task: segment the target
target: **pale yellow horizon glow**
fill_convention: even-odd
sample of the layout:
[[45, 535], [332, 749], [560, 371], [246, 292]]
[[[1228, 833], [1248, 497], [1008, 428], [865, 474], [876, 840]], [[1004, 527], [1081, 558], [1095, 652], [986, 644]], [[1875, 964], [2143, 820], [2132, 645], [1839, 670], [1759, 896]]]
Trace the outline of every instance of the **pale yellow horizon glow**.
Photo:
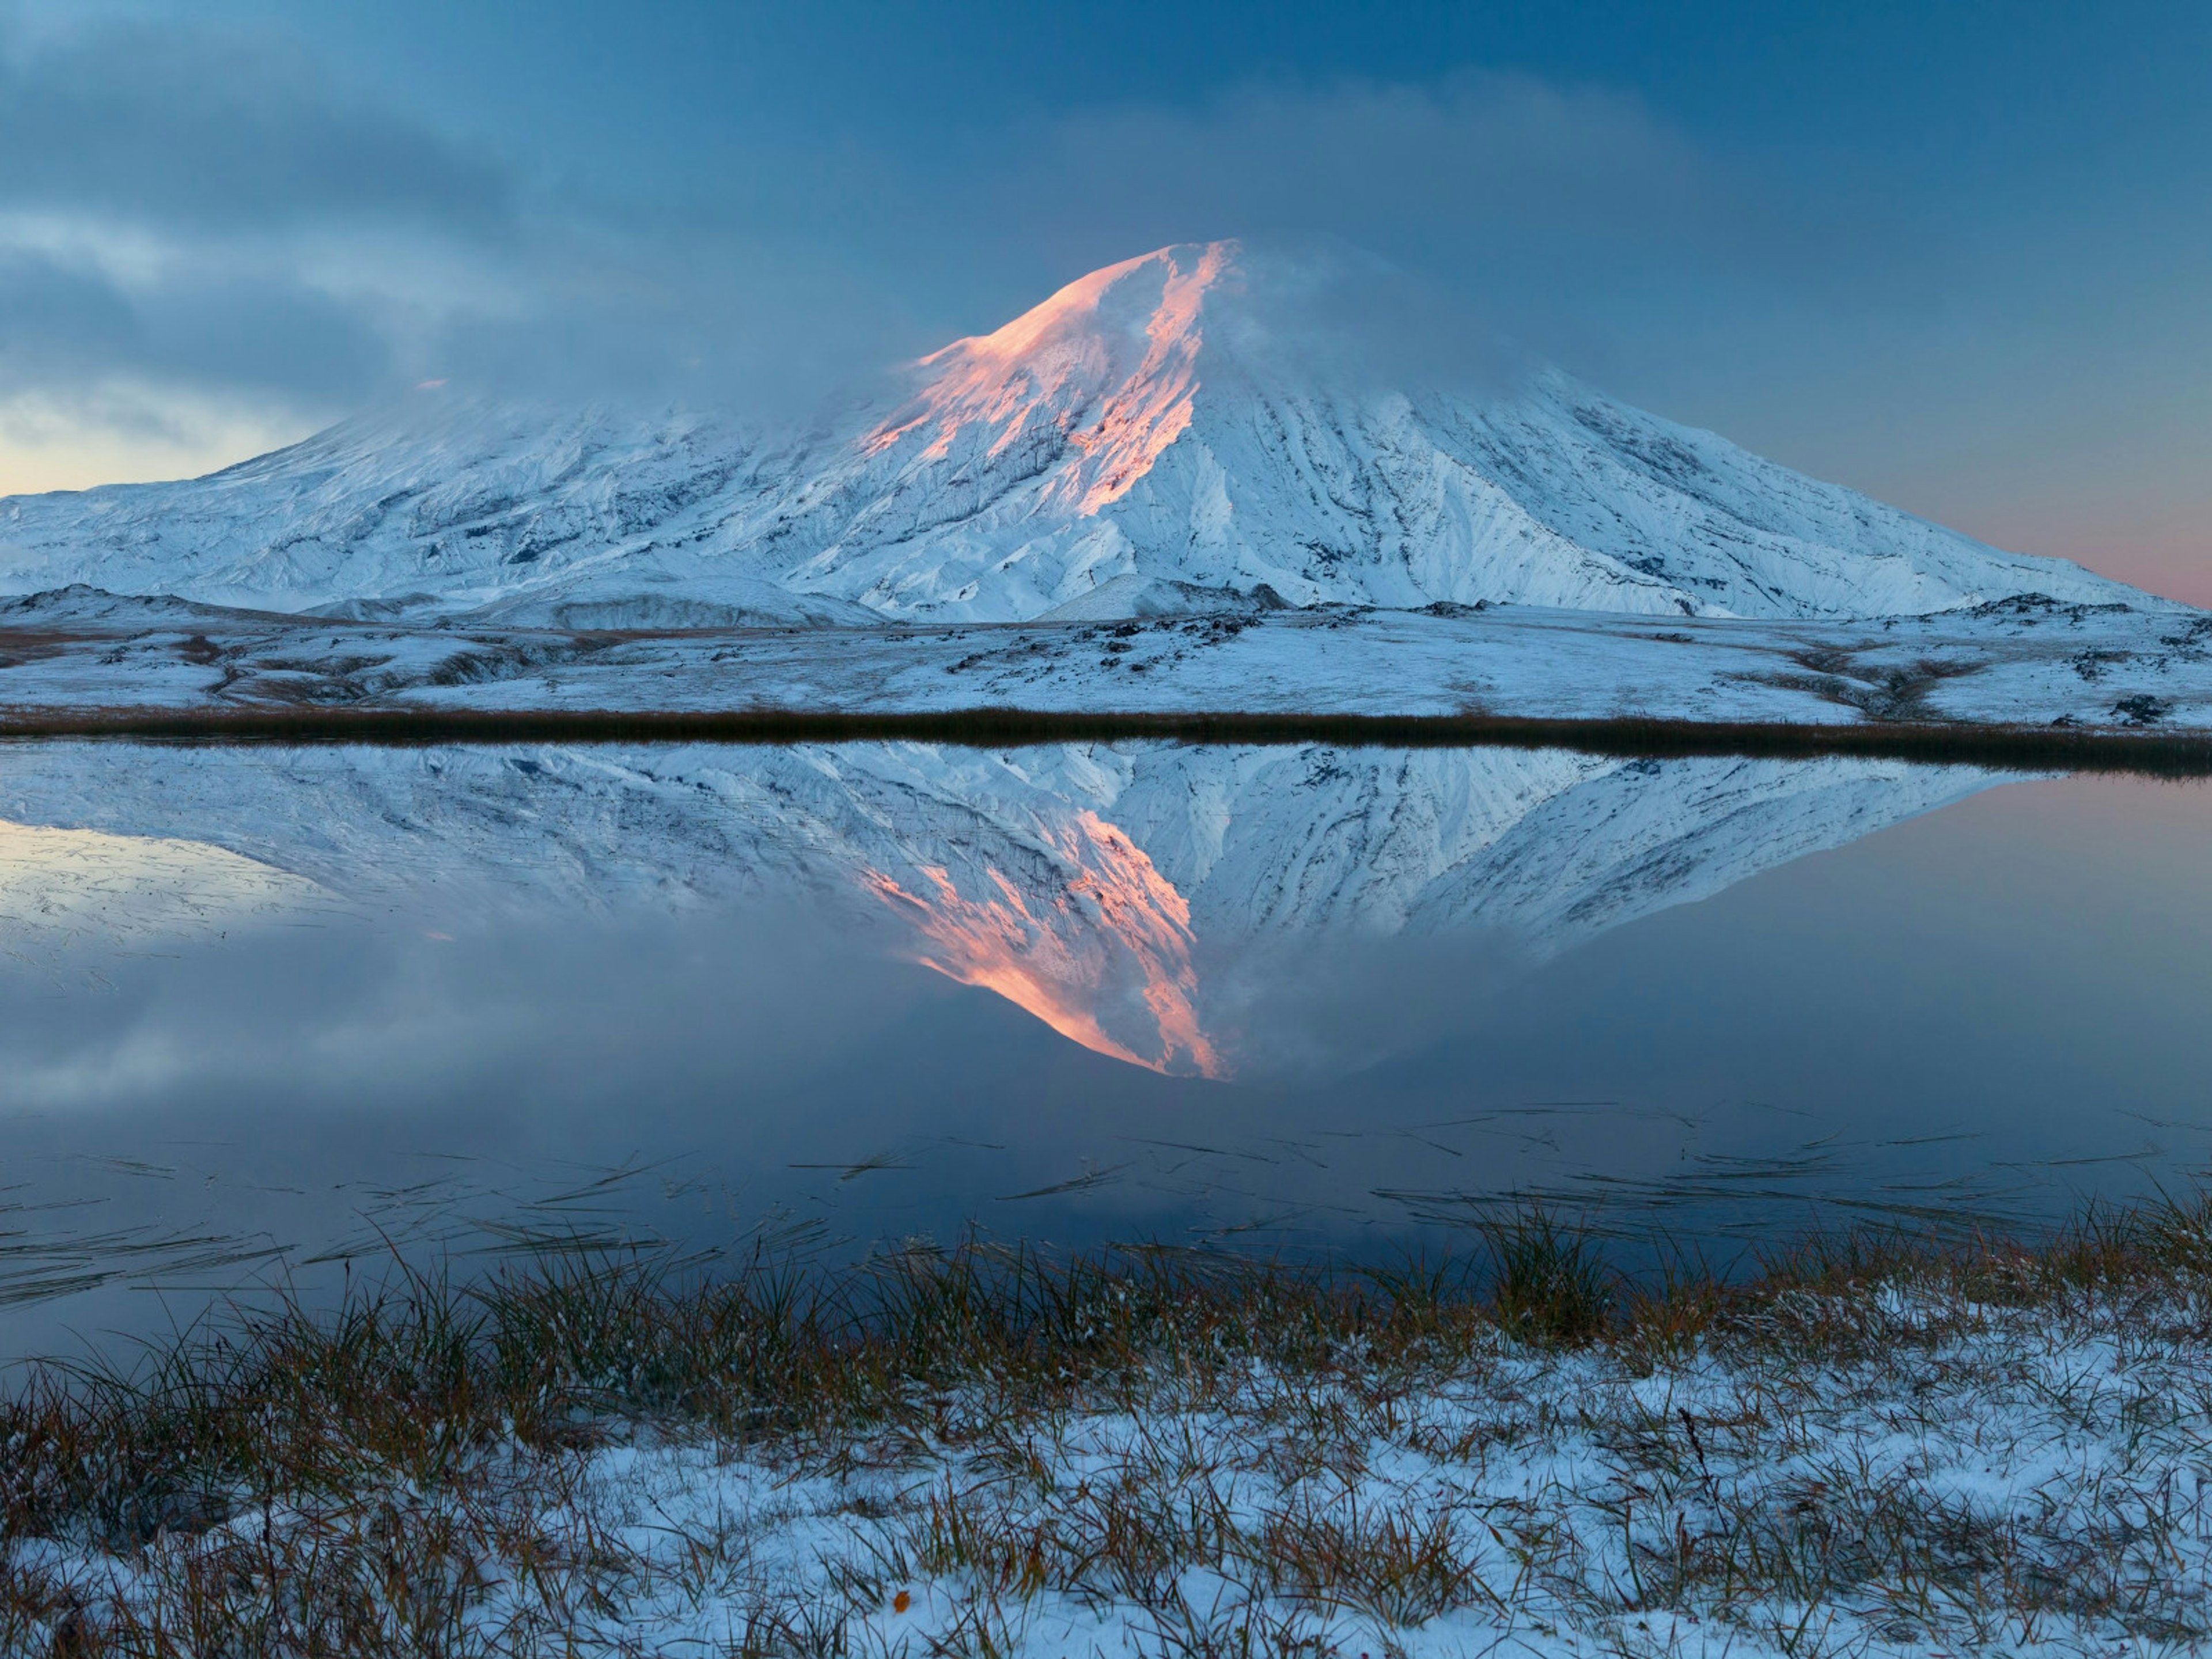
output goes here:
[[65, 401], [33, 392], [0, 399], [0, 496], [90, 489], [102, 484], [156, 482], [198, 477], [297, 441], [325, 423], [327, 418], [294, 409], [143, 386], [114, 383]]

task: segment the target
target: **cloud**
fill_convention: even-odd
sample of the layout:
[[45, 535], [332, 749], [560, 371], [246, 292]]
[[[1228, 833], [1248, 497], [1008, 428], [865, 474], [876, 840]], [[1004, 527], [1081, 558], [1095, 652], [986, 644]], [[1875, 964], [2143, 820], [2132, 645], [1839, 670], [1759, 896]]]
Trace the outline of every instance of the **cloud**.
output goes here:
[[1318, 86], [1267, 82], [1236, 88], [1191, 110], [1135, 106], [1081, 112], [1060, 120], [1041, 163], [1072, 217], [1108, 236], [1234, 226], [1242, 234], [1328, 231], [1366, 245], [1461, 252], [1502, 231], [1579, 239], [1667, 239], [1711, 217], [1716, 203], [1710, 163], [1632, 98], [1605, 89], [1559, 88], [1528, 76], [1464, 71], [1428, 86], [1352, 82]]
[[1742, 260], [1769, 229], [1741, 183], [1633, 97], [1603, 88], [1559, 87], [1525, 76], [1463, 71], [1430, 84], [1257, 82], [1233, 88], [1190, 108], [1131, 106], [1073, 113], [1054, 122], [998, 187], [999, 211], [1081, 266], [1170, 242], [1231, 235], [1264, 240], [1322, 234], [1386, 256], [1437, 301], [1455, 294], [1506, 331], [1554, 338], [1608, 307], [1599, 301], [1620, 290]]
[[685, 400], [786, 414], [967, 329], [993, 326], [1081, 271], [1170, 241], [1242, 235], [1255, 248], [1327, 246], [1340, 280], [1316, 289], [1285, 329], [1375, 374], [1489, 374], [1500, 331], [1571, 359], [1573, 325], [1732, 234], [1730, 191], [1696, 149], [1630, 98], [1510, 76], [1462, 74], [1430, 85], [1250, 83], [1185, 106], [1133, 105], [1037, 116], [990, 155], [912, 146], [895, 155], [777, 140], [776, 148], [732, 152], [725, 194], [607, 200], [459, 144], [338, 81], [302, 47], [279, 39], [125, 19], [0, 46], [0, 392], [13, 433], [48, 433], [33, 466], [19, 437], [13, 477], [81, 483], [86, 466], [59, 464], [70, 442], [98, 455], [198, 456], [183, 432], [198, 410], [223, 432], [299, 431], [428, 377], [501, 395]]
[[77, 487], [103, 477], [169, 476], [240, 459], [237, 445], [294, 436], [409, 380], [459, 321], [513, 304], [520, 257], [515, 180], [498, 166], [335, 82], [305, 50], [278, 39], [121, 18], [27, 40], [0, 27], [0, 482], [9, 488]]
[[0, 250], [0, 388], [13, 389], [129, 358], [138, 343], [142, 328], [132, 306], [109, 283], [33, 251]]
[[0, 204], [83, 213], [98, 210], [163, 225], [231, 230], [326, 221], [410, 222], [480, 232], [498, 227], [510, 211], [510, 184], [499, 168], [336, 86], [305, 51], [276, 39], [223, 34], [171, 25], [120, 21], [0, 55]]
[[853, 390], [873, 371], [944, 343], [916, 320], [898, 286], [898, 271], [770, 226], [760, 233], [710, 220], [617, 223], [586, 211], [532, 225], [531, 281], [503, 310], [453, 317], [436, 338], [434, 373], [461, 384], [528, 398], [692, 401], [750, 414], [799, 416], [815, 412], [832, 389]]
[[186, 272], [132, 292], [100, 271], [19, 248], [0, 251], [0, 393], [84, 383], [118, 374], [337, 402], [360, 396], [386, 370], [387, 349], [362, 318], [328, 295], [292, 280], [252, 272]]
[[828, 385], [921, 345], [885, 284], [855, 276], [849, 251], [823, 251], [797, 229], [623, 202], [597, 202], [456, 143], [335, 79], [304, 47], [283, 39], [126, 17], [11, 39], [0, 11], [0, 472], [14, 488], [80, 485], [94, 465], [135, 456], [130, 476], [164, 476], [173, 465], [222, 460], [185, 429], [201, 418], [213, 434], [301, 432], [427, 377], [501, 395], [696, 399], [743, 408], [802, 406]]

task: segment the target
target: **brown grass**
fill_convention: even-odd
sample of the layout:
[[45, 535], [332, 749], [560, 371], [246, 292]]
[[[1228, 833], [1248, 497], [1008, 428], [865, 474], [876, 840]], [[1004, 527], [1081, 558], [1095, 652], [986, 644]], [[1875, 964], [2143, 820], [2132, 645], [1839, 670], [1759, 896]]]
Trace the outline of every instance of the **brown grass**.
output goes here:
[[[1066, 1261], [980, 1244], [893, 1255], [841, 1273], [764, 1257], [727, 1273], [580, 1249], [471, 1283], [410, 1270], [331, 1309], [234, 1310], [116, 1367], [33, 1366], [0, 1405], [0, 1653], [411, 1654], [622, 1650], [637, 1606], [684, 1599], [737, 1609], [727, 1652], [862, 1651], [903, 1586], [957, 1586], [922, 1651], [1011, 1652], [1040, 1605], [1132, 1608], [1151, 1651], [1356, 1651], [1444, 1616], [1622, 1633], [1657, 1614], [1723, 1621], [1754, 1650], [1817, 1651], [1822, 1620], [1980, 1644], [2101, 1630], [2156, 1648], [2212, 1638], [2202, 1504], [2121, 1480], [2000, 1520], [1909, 1475], [1854, 1463], [1832, 1425], [1852, 1411], [1903, 1424], [1952, 1390], [2011, 1398], [2039, 1382], [2021, 1356], [2064, 1330], [2163, 1343], [2136, 1438], [2203, 1446], [2212, 1379], [2205, 1358], [2212, 1205], [2191, 1200], [2087, 1212], [2043, 1238], [1945, 1242], [1893, 1231], [1819, 1235], [1726, 1277], [1686, 1261], [1633, 1279], [1609, 1267], [1582, 1231], [1541, 1212], [1498, 1220], [1469, 1258], [1365, 1271], [1132, 1249]], [[716, 1463], [756, 1462], [838, 1486], [856, 1544], [798, 1598], [762, 1562], [757, 1528], [687, 1523], [642, 1553], [592, 1496], [593, 1455], [608, 1445], [708, 1445]], [[1480, 1473], [1539, 1455], [1565, 1433], [1598, 1443], [1618, 1467], [1599, 1492], [1475, 1504], [1449, 1480], [1375, 1493], [1378, 1455]], [[1727, 1368], [1729, 1405], [1675, 1410], [1623, 1390], [1634, 1377], [1688, 1376], [1700, 1364]], [[2061, 1419], [2104, 1412], [2094, 1377]], [[1106, 1448], [1074, 1481], [1070, 1448]]]

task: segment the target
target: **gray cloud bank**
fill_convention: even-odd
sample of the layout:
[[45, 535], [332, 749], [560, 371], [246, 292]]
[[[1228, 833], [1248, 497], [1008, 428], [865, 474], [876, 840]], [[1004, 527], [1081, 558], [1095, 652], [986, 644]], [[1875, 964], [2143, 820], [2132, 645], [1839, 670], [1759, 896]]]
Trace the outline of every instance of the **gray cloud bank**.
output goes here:
[[1084, 252], [1227, 226], [1243, 234], [1322, 232], [1443, 271], [1498, 295], [1536, 270], [1606, 250], [1682, 251], [1710, 241], [1729, 216], [1711, 162], [1632, 99], [1607, 90], [1558, 88], [1528, 76], [1462, 71], [1432, 85], [1259, 83], [1233, 88], [1193, 110], [1139, 106], [1078, 112], [1061, 120], [1039, 150], [1041, 166], [1016, 178], [1018, 188], [1059, 208], [1049, 224], [1055, 239]]
[[111, 22], [82, 34], [14, 52], [0, 62], [0, 201], [75, 214], [98, 210], [197, 229], [240, 229], [334, 221], [402, 222], [477, 230], [501, 222], [509, 211], [509, 184], [500, 170], [337, 86], [304, 50], [275, 39], [219, 34], [174, 25]]
[[27, 405], [64, 436], [162, 435], [191, 451], [190, 423], [216, 406], [269, 413], [252, 425], [313, 420], [365, 399], [404, 378], [437, 319], [439, 282], [421, 267], [483, 261], [514, 237], [511, 181], [500, 169], [336, 84], [304, 51], [276, 40], [143, 22], [112, 22], [30, 46], [0, 34], [0, 417], [11, 430]]
[[[1285, 241], [1316, 233], [1388, 254], [1386, 327], [1334, 331], [1383, 371], [1486, 367], [1494, 331], [1554, 343], [1559, 317], [1590, 298], [1565, 272], [1601, 272], [1601, 287], [1682, 257], [1726, 216], [1698, 155], [1628, 99], [1508, 77], [1464, 75], [1432, 86], [1251, 84], [1187, 111], [1139, 106], [1043, 115], [994, 162], [932, 161], [927, 148], [783, 169], [769, 155], [732, 156], [733, 187], [720, 199], [598, 201], [444, 136], [335, 76], [296, 43], [173, 24], [114, 21], [32, 45], [0, 36], [0, 396], [88, 404], [113, 386], [250, 400], [324, 419], [432, 375], [511, 395], [675, 398], [735, 405], [792, 404], [967, 329], [988, 327], [1085, 270], [1169, 241], [1237, 234]], [[864, 216], [822, 199], [821, 181], [851, 172], [876, 181]]]

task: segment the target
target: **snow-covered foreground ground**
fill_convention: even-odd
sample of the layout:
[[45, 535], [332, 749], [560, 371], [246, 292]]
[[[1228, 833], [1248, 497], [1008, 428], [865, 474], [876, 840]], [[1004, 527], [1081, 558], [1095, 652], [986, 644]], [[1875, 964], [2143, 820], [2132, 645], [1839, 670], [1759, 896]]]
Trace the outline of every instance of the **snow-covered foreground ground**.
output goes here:
[[254, 1504], [211, 1528], [185, 1504], [131, 1547], [15, 1541], [10, 1560], [15, 1602], [73, 1611], [16, 1619], [18, 1651], [60, 1622], [85, 1633], [169, 1624], [175, 1652], [211, 1652], [246, 1619], [281, 1652], [343, 1581], [390, 1651], [478, 1652], [1110, 1655], [2185, 1653], [2212, 1639], [2212, 1516], [2206, 1506], [2212, 1384], [2199, 1292], [2108, 1287], [2008, 1310], [1927, 1285], [1784, 1292], [1671, 1358], [1632, 1342], [1567, 1353], [1488, 1337], [1434, 1363], [1371, 1364], [1350, 1351], [1310, 1371], [1221, 1356], [1074, 1390], [1052, 1408], [990, 1382], [916, 1392], [896, 1424], [794, 1437], [581, 1425], [567, 1449], [489, 1445], [442, 1487], [383, 1476], [327, 1503]]
[[[793, 1626], [842, 1617], [857, 1651], [1165, 1652], [1813, 1652], [2186, 1645], [2211, 1635], [2212, 1544], [2202, 1340], [2181, 1333], [2130, 1331], [2119, 1319], [1981, 1318], [1898, 1302], [1866, 1311], [1876, 1357], [1784, 1369], [1711, 1358], [1640, 1375], [1613, 1357], [1571, 1359], [1510, 1351], [1422, 1387], [1344, 1375], [1322, 1383], [1258, 1370], [1224, 1397], [1199, 1397], [1167, 1378], [1151, 1398], [1006, 1431], [987, 1399], [951, 1403], [944, 1432], [915, 1444], [860, 1445], [851, 1472], [711, 1446], [623, 1446], [586, 1461], [572, 1501], [639, 1564], [628, 1624], [647, 1644], [727, 1641], [763, 1613]], [[1885, 1323], [1939, 1327], [1891, 1349]]]
[[1288, 712], [1780, 722], [1941, 721], [2143, 728], [2212, 726], [2212, 616], [2018, 599], [1945, 614], [1849, 623], [1665, 618], [1531, 608], [1272, 611], [1104, 622], [615, 633], [312, 621], [75, 589], [0, 604], [0, 716], [34, 710], [258, 708], [547, 710], [932, 711], [990, 708], [1096, 712]]
[[[1188, 1400], [1174, 1380], [1134, 1405], [994, 1433], [988, 1401], [956, 1403], [944, 1434], [914, 1446], [866, 1446], [852, 1474], [706, 1446], [611, 1449], [586, 1463], [575, 1503], [644, 1565], [631, 1620], [648, 1641], [727, 1638], [727, 1614], [750, 1600], [791, 1624], [842, 1613], [857, 1648], [920, 1652], [948, 1647], [1028, 1653], [1334, 1650], [1429, 1654], [1716, 1650], [1787, 1653], [1984, 1644], [2014, 1650], [2205, 1631], [2212, 1569], [2202, 1344], [2095, 1322], [1996, 1318], [1899, 1355], [1783, 1372], [1717, 1359], [1638, 1375], [1613, 1360], [1510, 1353], [1423, 1388], [1255, 1375], [1224, 1399]], [[728, 1576], [684, 1583], [684, 1567], [704, 1557]], [[1882, 1313], [1908, 1324], [1931, 1311], [1899, 1304]]]

